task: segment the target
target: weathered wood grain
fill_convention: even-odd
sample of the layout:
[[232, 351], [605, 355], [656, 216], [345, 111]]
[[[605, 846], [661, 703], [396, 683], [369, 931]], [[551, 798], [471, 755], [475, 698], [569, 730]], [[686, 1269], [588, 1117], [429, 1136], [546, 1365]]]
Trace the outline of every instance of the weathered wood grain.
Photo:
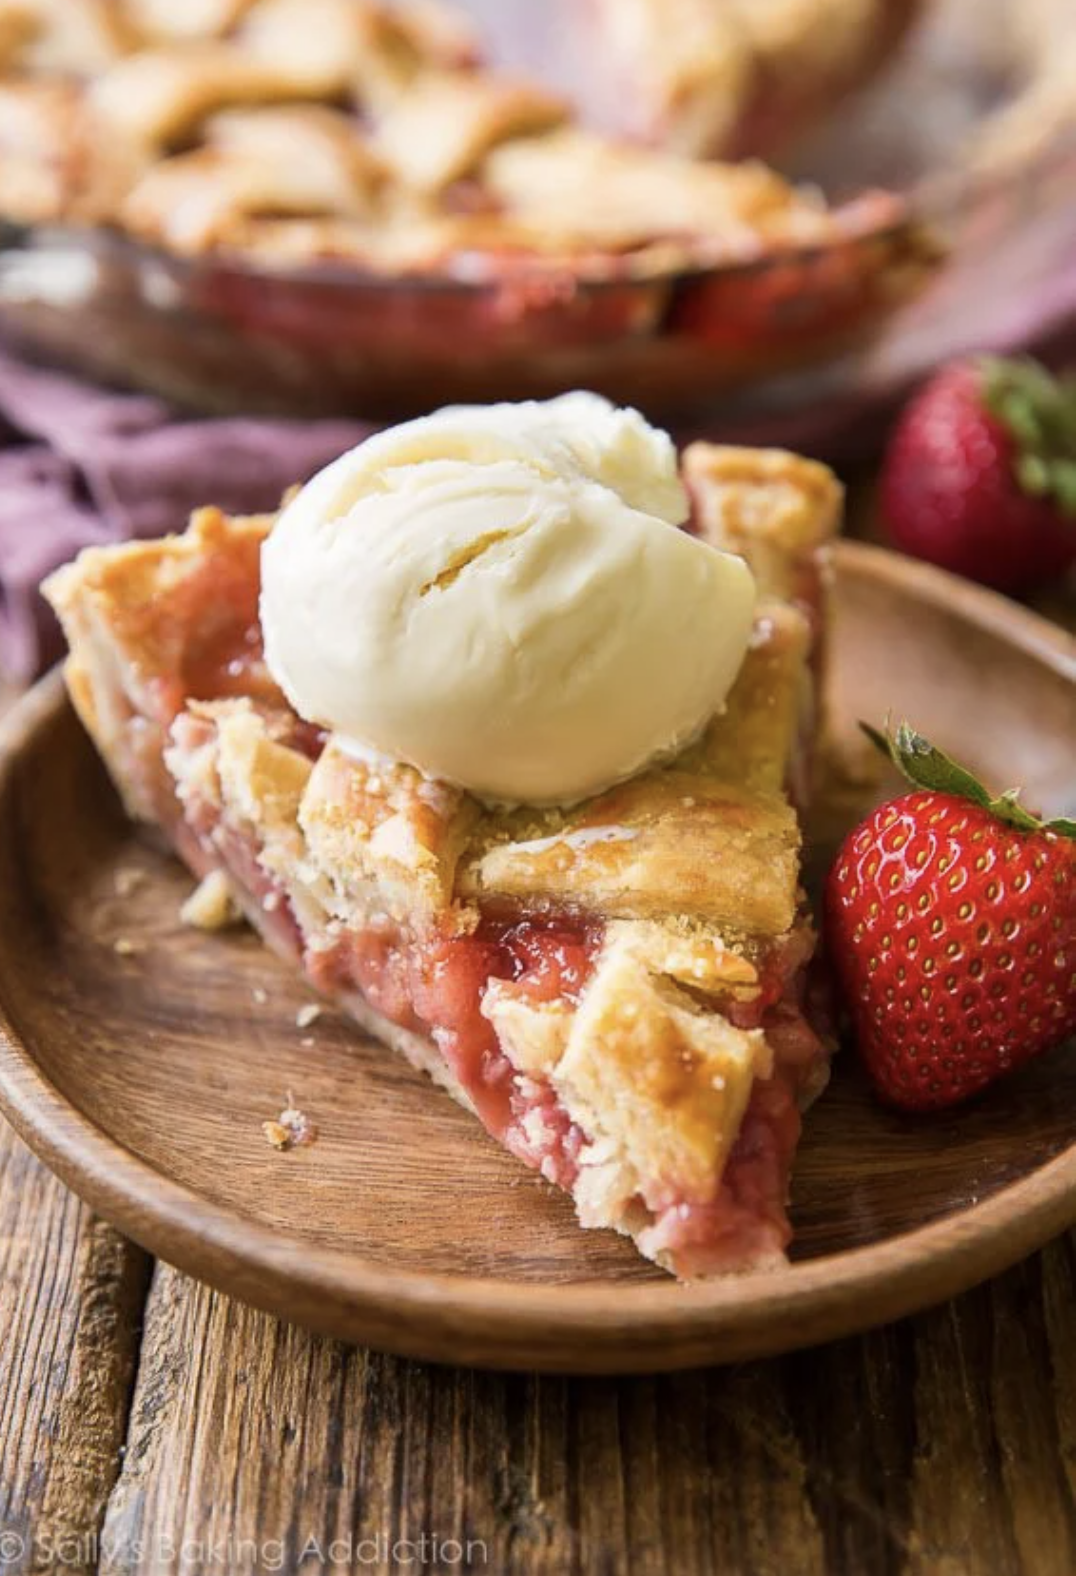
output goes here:
[[97, 1219], [36, 1161], [0, 1119], [0, 1569], [5, 1573], [34, 1569], [93, 1570], [96, 1566], [94, 1542], [119, 1464], [147, 1274], [146, 1257]]
[[1076, 1236], [1070, 1235], [1024, 1266], [936, 1311], [877, 1332], [772, 1362], [640, 1380], [566, 1380], [432, 1368], [346, 1348], [282, 1325], [159, 1267], [151, 1294], [127, 1451], [106, 1518], [106, 1576], [213, 1570], [223, 1548], [233, 1576], [268, 1568], [318, 1570], [331, 1553], [369, 1557], [400, 1539], [472, 1542], [470, 1569], [513, 1573], [717, 1573], [738, 1576], [1071, 1576], [1076, 1563]]

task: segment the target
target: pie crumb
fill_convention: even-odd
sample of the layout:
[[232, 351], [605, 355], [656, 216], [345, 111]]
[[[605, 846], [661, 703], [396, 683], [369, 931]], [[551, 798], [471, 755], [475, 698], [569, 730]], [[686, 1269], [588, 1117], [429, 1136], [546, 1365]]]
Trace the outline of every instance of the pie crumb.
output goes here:
[[319, 1132], [306, 1114], [291, 1104], [289, 1096], [289, 1103], [276, 1120], [263, 1122], [262, 1129], [267, 1143], [276, 1150], [283, 1152], [299, 1147], [310, 1146], [316, 1142]]
[[265, 1005], [268, 1001], [268, 993], [263, 987], [253, 987], [251, 993], [254, 1003], [258, 1005]]
[[296, 1014], [296, 1026], [301, 1029], [305, 1029], [309, 1027], [320, 1017], [323, 1010], [321, 1006], [315, 1003], [308, 1003], [299, 1008]]
[[145, 950], [144, 945], [127, 937], [118, 937], [113, 944], [113, 951], [120, 956], [130, 956], [135, 955]]
[[117, 870], [114, 875], [114, 890], [117, 896], [126, 897], [132, 894], [146, 879], [146, 872], [136, 867], [124, 867]]
[[179, 912], [181, 921], [190, 927], [205, 931], [217, 931], [236, 924], [242, 916], [229, 879], [223, 871], [216, 870], [208, 873], [182, 905]]

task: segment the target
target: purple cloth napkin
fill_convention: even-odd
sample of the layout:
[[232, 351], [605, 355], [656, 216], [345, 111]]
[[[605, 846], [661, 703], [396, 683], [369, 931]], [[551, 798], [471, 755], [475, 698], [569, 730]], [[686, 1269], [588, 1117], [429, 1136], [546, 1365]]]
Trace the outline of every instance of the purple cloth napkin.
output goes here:
[[182, 529], [192, 509], [210, 502], [234, 513], [274, 509], [286, 487], [303, 480], [372, 429], [346, 420], [310, 422], [243, 418], [184, 420], [156, 397], [100, 390], [61, 373], [28, 366], [0, 352], [0, 615], [0, 672], [17, 683], [27, 682], [58, 656], [63, 646], [56, 621], [37, 589], [42, 579], [86, 545], [155, 536]]

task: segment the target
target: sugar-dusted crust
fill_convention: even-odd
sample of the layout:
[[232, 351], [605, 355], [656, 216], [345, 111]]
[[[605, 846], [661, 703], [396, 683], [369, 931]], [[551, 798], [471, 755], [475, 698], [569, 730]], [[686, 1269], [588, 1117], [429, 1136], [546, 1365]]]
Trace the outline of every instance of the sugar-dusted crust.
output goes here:
[[[816, 468], [761, 454], [753, 473], [745, 454], [695, 450], [691, 486], [717, 531], [737, 532], [756, 559], [765, 590], [750, 651], [724, 710], [683, 755], [571, 810], [542, 812], [485, 808], [460, 790], [306, 728], [283, 703], [245, 629], [257, 606], [258, 550], [270, 523], [201, 511], [183, 538], [87, 552], [46, 587], [69, 633], [71, 693], [134, 811], [163, 825], [195, 870], [227, 869], [258, 928], [286, 956], [300, 955], [315, 981], [481, 1114], [511, 1148], [573, 1191], [583, 1224], [616, 1227], [678, 1274], [771, 1261], [788, 1235], [781, 1197], [755, 1233], [751, 1186], [729, 1191], [739, 1235], [706, 1258], [707, 1213], [747, 1161], [736, 1148], [742, 1127], [768, 1119], [758, 1093], [784, 1079], [783, 1154], [790, 1163], [797, 1103], [820, 1088], [826, 1056], [804, 1027], [787, 1063], [789, 1023], [799, 1024], [795, 984], [810, 948], [799, 897], [800, 830], [784, 789], [800, 743], [817, 613], [798, 606], [833, 526], [835, 489]], [[578, 985], [535, 995], [507, 974], [470, 985], [513, 1081], [512, 1113], [492, 1122], [487, 1097], [446, 1051], [455, 1031], [437, 1022], [436, 984], [458, 945], [488, 946], [483, 925], [566, 921], [592, 937], [593, 961]], [[777, 585], [795, 588], [795, 600], [775, 599]], [[389, 958], [389, 976], [362, 973]]]
[[802, 727], [806, 693], [811, 685], [809, 662], [814, 638], [809, 618], [799, 608], [772, 598], [763, 598], [757, 610], [751, 648], [723, 711], [714, 719], [687, 758], [701, 771], [721, 780], [739, 782], [742, 790], [766, 797], [783, 793], [788, 784], [788, 772]]
[[669, 155], [613, 142], [572, 126], [541, 137], [508, 141], [491, 153], [484, 168], [485, 183], [511, 220], [545, 232], [565, 249], [575, 240], [616, 250], [638, 247], [653, 239], [656, 233], [720, 237], [721, 245], [742, 254], [770, 241], [820, 242], [831, 232], [832, 218], [822, 205], [795, 195], [778, 175], [761, 164], [691, 164]]
[[132, 231], [185, 252], [200, 252], [233, 239], [245, 223], [271, 211], [283, 216], [333, 216], [370, 225], [378, 219], [389, 173], [371, 146], [354, 136], [352, 124], [342, 112], [315, 104], [229, 109], [210, 118], [204, 129], [204, 146], [150, 165], [121, 204], [122, 221]]
[[480, 816], [479, 806], [459, 789], [426, 779], [412, 768], [387, 761], [363, 759], [338, 740], [331, 740], [315, 765], [298, 815], [310, 854], [332, 884], [336, 913], [361, 923], [373, 903], [404, 923], [427, 923], [452, 912], [458, 863]]
[[226, 107], [291, 101], [319, 97], [316, 84], [284, 57], [271, 61], [245, 52], [227, 41], [188, 44], [181, 49], [147, 50], [126, 56], [92, 86], [90, 104], [102, 127], [146, 150], [148, 156], [178, 146], [193, 135], [209, 115]]
[[[164, 753], [166, 729], [175, 712], [177, 699], [192, 692], [188, 676], [235, 621], [234, 598], [240, 598], [251, 621], [256, 617], [259, 553], [272, 517], [229, 518], [214, 508], [197, 511], [184, 535], [111, 547], [85, 549], [74, 563], [55, 572], [42, 587], [64, 625], [70, 650], [66, 666], [67, 686], [80, 717], [111, 770], [130, 813], [144, 820], [157, 820], [161, 812], [151, 764]], [[283, 701], [266, 671], [251, 671], [248, 689], [264, 700]]]
[[459, 70], [428, 73], [421, 93], [401, 98], [381, 119], [375, 140], [377, 151], [405, 186], [420, 192], [441, 192], [454, 182], [474, 173], [485, 156], [497, 145], [545, 131], [565, 120], [568, 111], [563, 101], [526, 82]]
[[379, 113], [414, 91], [426, 73], [470, 68], [478, 62], [478, 40], [463, 11], [443, 0], [416, 0], [399, 7], [353, 0], [253, 0], [238, 36], [240, 46], [269, 61], [287, 59], [330, 99], [353, 99], [357, 105]]
[[[840, 483], [826, 465], [780, 449], [761, 450], [697, 442], [683, 454], [683, 476], [693, 504], [693, 526], [701, 537], [720, 549], [742, 555], [750, 565], [763, 598], [756, 635], [763, 657], [748, 667], [730, 703], [733, 727], [719, 728], [712, 742], [714, 767], [719, 772], [742, 735], [772, 737], [779, 715], [785, 728], [792, 728], [794, 743], [784, 779], [799, 810], [808, 803], [814, 791], [816, 761], [822, 758], [829, 729], [823, 680], [828, 650], [833, 574], [830, 547], [842, 519], [844, 496]], [[797, 650], [805, 645], [807, 659], [796, 678]]]
[[803, 569], [818, 565], [840, 524], [844, 493], [832, 471], [823, 464], [783, 450], [762, 450], [700, 442], [689, 446], [683, 454], [683, 476], [694, 503], [697, 534], [718, 548], [744, 556], [751, 566], [762, 594], [780, 601], [795, 602]]
[[[622, 930], [608, 940], [572, 1025], [562, 1055], [547, 1075], [588, 1138], [580, 1164], [591, 1173], [587, 1186], [588, 1212], [603, 1223], [639, 1198], [653, 1211], [670, 1202], [708, 1198], [725, 1165], [756, 1080], [771, 1075], [774, 1059], [761, 1030], [741, 1031], [664, 976], [651, 970], [645, 947]], [[599, 1168], [605, 1182], [600, 1191], [594, 1184]]]
[[795, 815], [783, 797], [759, 795], [695, 772], [672, 769], [640, 776], [566, 814], [534, 816], [532, 812], [487, 817], [479, 828], [475, 848], [460, 872], [460, 892], [467, 898], [508, 897], [541, 906], [572, 906], [606, 917], [659, 919], [667, 915], [674, 892], [677, 911], [697, 920], [765, 935], [780, 935], [795, 919], [799, 840]]
[[695, 156], [711, 155], [739, 145], [762, 117], [766, 143], [780, 141], [783, 122], [799, 131], [811, 106], [824, 105], [868, 77], [918, 10], [918, 0], [592, 0], [603, 18], [613, 60], [628, 106], [619, 117], [638, 133]]

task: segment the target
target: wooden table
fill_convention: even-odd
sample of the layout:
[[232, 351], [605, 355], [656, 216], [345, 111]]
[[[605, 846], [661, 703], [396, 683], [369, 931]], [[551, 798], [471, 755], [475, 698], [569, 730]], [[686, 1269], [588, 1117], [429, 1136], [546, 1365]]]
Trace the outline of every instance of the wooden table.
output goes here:
[[243, 1573], [415, 1569], [540, 1573], [691, 1573], [866, 1576], [1072, 1576], [1076, 1569], [1076, 1232], [1005, 1276], [938, 1309], [871, 1334], [775, 1361], [654, 1379], [577, 1381], [437, 1369], [344, 1347], [279, 1324], [154, 1263], [69, 1195], [0, 1122], [0, 1576], [21, 1571]]

